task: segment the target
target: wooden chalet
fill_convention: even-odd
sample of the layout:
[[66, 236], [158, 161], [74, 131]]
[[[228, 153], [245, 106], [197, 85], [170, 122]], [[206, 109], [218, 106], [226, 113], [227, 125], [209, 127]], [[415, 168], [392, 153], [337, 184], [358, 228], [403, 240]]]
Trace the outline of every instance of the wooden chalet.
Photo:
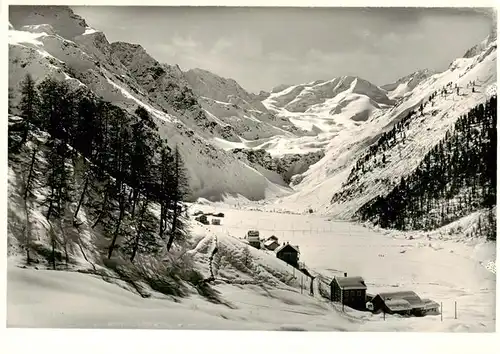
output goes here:
[[261, 247], [261, 242], [259, 237], [260, 235], [259, 231], [255, 230], [249, 230], [247, 233], [246, 237], [249, 244], [250, 245], [255, 248], [260, 249]]
[[277, 240], [273, 239], [269, 239], [264, 242], [264, 247], [269, 250], [271, 250], [273, 251], [279, 247], [279, 242]]
[[332, 301], [341, 303], [354, 309], [361, 310], [366, 310], [366, 293], [367, 287], [362, 277], [359, 276], [349, 277], [344, 272], [344, 277], [334, 277], [330, 284], [331, 292], [330, 296]]
[[294, 245], [290, 245], [289, 243], [284, 244], [275, 249], [278, 258], [291, 265], [297, 268], [298, 267], [299, 253], [300, 255], [299, 247]]

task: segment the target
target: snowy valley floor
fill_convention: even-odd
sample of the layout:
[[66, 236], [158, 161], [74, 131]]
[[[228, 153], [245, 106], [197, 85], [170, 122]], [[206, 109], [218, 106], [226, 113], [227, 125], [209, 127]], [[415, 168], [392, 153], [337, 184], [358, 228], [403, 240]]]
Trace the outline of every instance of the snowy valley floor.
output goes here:
[[[469, 240], [439, 232], [428, 235], [414, 232], [412, 239], [406, 234], [373, 230], [348, 222], [329, 221], [325, 218], [313, 215], [297, 215], [232, 209], [222, 205], [194, 205], [191, 211], [220, 212], [226, 213], [221, 226], [195, 226], [193, 232], [202, 240], [217, 236], [218, 243], [231, 247], [245, 247], [241, 240], [249, 229], [259, 229], [263, 238], [275, 234], [281, 242], [289, 242], [300, 246], [301, 260], [314, 272], [329, 278], [344, 273], [363, 276], [367, 284], [369, 293], [375, 294], [380, 291], [413, 290], [421, 296], [443, 304], [443, 321], [439, 315], [420, 318], [407, 318], [377, 315], [345, 309], [345, 313], [337, 306], [320, 297], [316, 288], [314, 297], [296, 287], [283, 285], [255, 284], [238, 285], [219, 282], [214, 286], [229, 306], [211, 303], [196, 295], [175, 302], [169, 299], [153, 298], [145, 299], [116, 285], [108, 283], [95, 276], [73, 272], [27, 269], [18, 268], [16, 259], [9, 259], [7, 270], [7, 327], [114, 328], [216, 329], [235, 330], [375, 331], [418, 331], [495, 332], [495, 306], [496, 270], [486, 265], [495, 263], [495, 244], [476, 240]], [[251, 249], [252, 254], [262, 266], [293, 274], [292, 269], [276, 259], [273, 253]], [[458, 320], [454, 318], [454, 304], [456, 300]], [[299, 282], [301, 275], [295, 273]]]

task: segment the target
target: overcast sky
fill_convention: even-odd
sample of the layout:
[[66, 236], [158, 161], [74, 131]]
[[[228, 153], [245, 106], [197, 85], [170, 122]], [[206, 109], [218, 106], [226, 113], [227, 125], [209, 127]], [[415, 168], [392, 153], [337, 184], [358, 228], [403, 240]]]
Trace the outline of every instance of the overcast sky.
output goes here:
[[110, 42], [123, 41], [140, 44], [158, 61], [170, 64], [177, 64], [184, 70], [197, 67], [211, 71], [221, 76], [236, 79], [245, 89], [255, 92], [266, 90], [283, 83], [300, 83], [346, 75], [360, 76], [378, 85], [387, 84], [418, 69], [445, 69], [452, 60], [464, 54], [467, 49], [484, 39], [488, 34], [492, 25], [492, 15], [480, 10], [405, 8], [273, 8], [171, 7], [73, 7], [75, 12], [85, 18], [89, 25], [104, 32]]

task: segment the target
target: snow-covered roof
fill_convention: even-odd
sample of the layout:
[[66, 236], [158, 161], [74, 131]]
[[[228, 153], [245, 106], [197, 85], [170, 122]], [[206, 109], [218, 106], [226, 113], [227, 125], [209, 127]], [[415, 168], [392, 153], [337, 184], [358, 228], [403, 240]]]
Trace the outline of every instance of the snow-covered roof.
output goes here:
[[340, 288], [343, 289], [347, 290], [354, 289], [367, 289], [367, 287], [365, 283], [363, 278], [359, 276], [354, 276], [352, 277], [335, 277], [331, 282], [336, 281]]
[[273, 243], [280, 244], [274, 239], [268, 239], [268, 240], [264, 242], [265, 247], [266, 246], [269, 246], [273, 244]]
[[296, 251], [298, 253], [300, 253], [299, 247], [295, 245], [293, 245], [286, 243], [288, 244], [284, 244], [278, 247], [275, 251], [277, 253], [279, 252], [288, 246], [289, 247], [290, 247]]
[[385, 301], [386, 306], [392, 311], [401, 311], [410, 310], [412, 309], [412, 305], [406, 300], [397, 298], [395, 299]]
[[378, 296], [385, 302], [388, 307], [388, 302], [392, 302], [397, 299], [406, 301], [410, 304], [412, 308], [422, 308], [425, 306], [422, 300], [415, 292], [411, 291], [400, 291], [398, 292], [393, 292], [379, 293]]
[[438, 303], [432, 300], [428, 299], [422, 299], [423, 305], [424, 303], [424, 309], [426, 310], [437, 309], [441, 306]]

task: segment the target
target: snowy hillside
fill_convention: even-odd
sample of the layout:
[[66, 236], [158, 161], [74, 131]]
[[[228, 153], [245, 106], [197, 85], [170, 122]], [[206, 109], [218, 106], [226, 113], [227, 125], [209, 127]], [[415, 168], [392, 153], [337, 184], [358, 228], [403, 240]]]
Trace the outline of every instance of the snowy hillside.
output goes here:
[[141, 46], [124, 43], [109, 43], [103, 33], [87, 26], [84, 20], [66, 7], [21, 7], [9, 7], [10, 21], [14, 29], [9, 29], [9, 85], [13, 94], [13, 106], [18, 100], [20, 83], [29, 72], [38, 84], [49, 74], [61, 80], [67, 80], [73, 87], [86, 86], [97, 95], [130, 111], [139, 106], [146, 108], [159, 123], [161, 133], [172, 147], [178, 145], [189, 169], [193, 197], [221, 198], [223, 194], [239, 194], [251, 199], [261, 199], [267, 196], [281, 194], [286, 191], [271, 182], [262, 174], [246, 165], [227, 152], [209, 143], [215, 137], [234, 139], [235, 135], [234, 129], [210, 114], [206, 114], [178, 66], [159, 65]]
[[[494, 244], [476, 240], [466, 241], [446, 228], [429, 234], [420, 233], [408, 234], [382, 232], [343, 222], [332, 222], [317, 216], [303, 216], [266, 212], [237, 210], [221, 203], [207, 205], [193, 204], [190, 208], [191, 213], [199, 210], [225, 214], [221, 226], [204, 226], [194, 223], [192, 244], [187, 254], [201, 272], [208, 276], [211, 268], [216, 280], [214, 285], [216, 300], [209, 302], [194, 294], [176, 301], [144, 286], [150, 298], [140, 298], [133, 289], [126, 290], [116, 285], [112, 279], [105, 282], [99, 276], [69, 272], [53, 272], [42, 269], [19, 269], [16, 258], [10, 258], [8, 266], [8, 288], [7, 325], [18, 327], [146, 328], [282, 330], [343, 331], [492, 332], [495, 327], [495, 275], [489, 264], [495, 257]], [[443, 320], [438, 316], [411, 318], [378, 314], [356, 311], [346, 307], [343, 312], [340, 306], [321, 297], [319, 288], [325, 289], [325, 284], [314, 283], [314, 296], [309, 295], [308, 278], [276, 258], [273, 252], [247, 248], [243, 236], [249, 228], [260, 228], [263, 238], [274, 234], [282, 241], [300, 245], [301, 259], [313, 273], [327, 280], [344, 272], [365, 277], [369, 294], [387, 290], [413, 290], [421, 295], [443, 303]], [[470, 220], [465, 219], [453, 226], [468, 227]], [[38, 293], [36, 303], [31, 300], [33, 292]], [[457, 320], [453, 311], [457, 301]], [[212, 256], [216, 245], [219, 251]], [[458, 274], [451, 269], [462, 269]]]
[[388, 96], [392, 99], [399, 99], [403, 98], [406, 94], [410, 93], [420, 82], [437, 73], [427, 69], [423, 69], [425, 70], [420, 70], [399, 79], [393, 83], [381, 86], [381, 88], [387, 91]]

